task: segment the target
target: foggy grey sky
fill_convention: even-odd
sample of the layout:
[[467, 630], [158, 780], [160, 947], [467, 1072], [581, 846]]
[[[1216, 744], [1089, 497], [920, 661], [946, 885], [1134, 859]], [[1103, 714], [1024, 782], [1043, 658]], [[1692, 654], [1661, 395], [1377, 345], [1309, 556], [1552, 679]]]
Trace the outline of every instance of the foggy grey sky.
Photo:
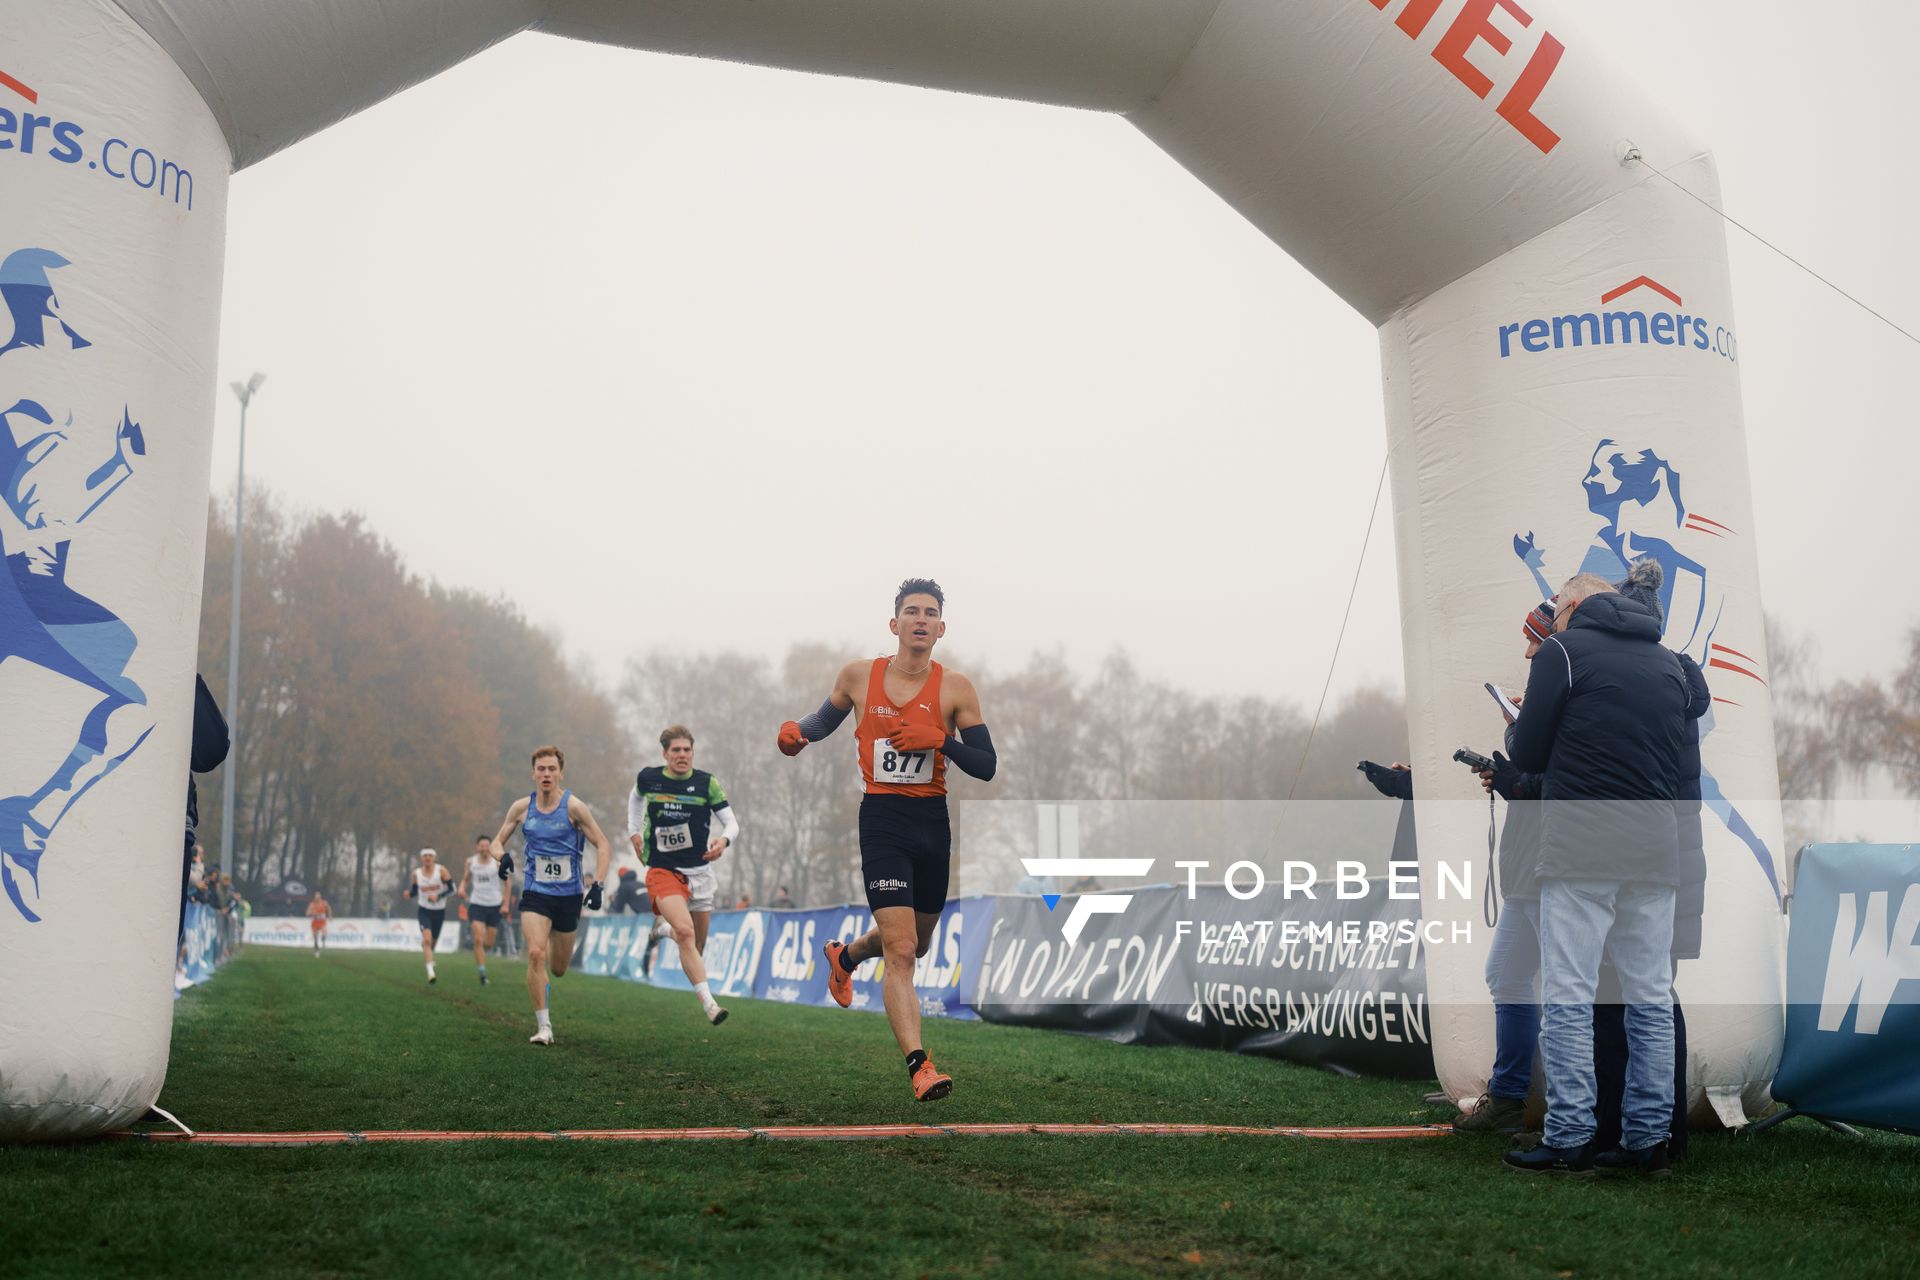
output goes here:
[[[1385, 449], [1375, 331], [1122, 120], [1054, 108], [664, 57], [524, 35], [236, 177], [230, 208], [220, 378], [268, 373], [249, 422], [248, 476], [300, 510], [360, 510], [421, 575], [511, 597], [613, 682], [626, 655], [655, 646], [779, 654], [792, 639], [845, 641], [855, 653], [879, 651], [894, 582], [928, 572], [948, 587], [951, 655], [1003, 670], [1046, 648], [1087, 669], [1121, 645], [1151, 674], [1206, 692], [1285, 696], [1311, 707], [1324, 678]], [[1910, 132], [1920, 100], [1905, 62], [1920, 37], [1920, 10], [1896, 3], [1801, 6], [1619, 0], [1577, 10], [1584, 43], [1630, 72], [1716, 150], [1728, 211], [1914, 330], [1920, 327], [1919, 191]], [[1734, 230], [1729, 232], [1765, 603], [1818, 641], [1827, 676], [1885, 672], [1920, 612], [1900, 531], [1920, 459], [1911, 389], [1920, 350]], [[1334, 687], [1402, 683], [1391, 522], [1383, 499]], [[237, 407], [223, 390], [214, 458], [216, 492], [232, 487]]]

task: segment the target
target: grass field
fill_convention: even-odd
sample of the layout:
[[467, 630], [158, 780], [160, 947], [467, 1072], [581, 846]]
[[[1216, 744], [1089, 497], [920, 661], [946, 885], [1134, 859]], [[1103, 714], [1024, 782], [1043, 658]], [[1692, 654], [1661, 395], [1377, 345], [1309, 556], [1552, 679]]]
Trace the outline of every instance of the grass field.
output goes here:
[[[239, 1150], [112, 1144], [0, 1150], [0, 1275], [439, 1276], [630, 1274], [892, 1277], [985, 1275], [1598, 1276], [1914, 1275], [1920, 1272], [1920, 1142], [1877, 1135], [1853, 1142], [1798, 1121], [1759, 1137], [1697, 1136], [1694, 1157], [1669, 1181], [1551, 1182], [1504, 1171], [1499, 1140], [1455, 1138], [1361, 1144], [1284, 1138], [961, 1137], [863, 1142], [489, 1143]], [[492, 988], [477, 988], [469, 961], [449, 956], [429, 989], [416, 957], [367, 953], [309, 954], [255, 949], [180, 1002], [164, 1105], [201, 1130], [538, 1129], [990, 1121], [1181, 1121], [1257, 1125], [1408, 1124], [1444, 1119], [1414, 1084], [1346, 1079], [1277, 1063], [1194, 1050], [1122, 1046], [1045, 1031], [932, 1022], [928, 1045], [957, 1082], [950, 1100], [917, 1106], [880, 1017], [739, 1000], [723, 1028], [707, 1027], [691, 996], [570, 974], [555, 991], [556, 1048], [536, 1049], [517, 967], [497, 966]]]

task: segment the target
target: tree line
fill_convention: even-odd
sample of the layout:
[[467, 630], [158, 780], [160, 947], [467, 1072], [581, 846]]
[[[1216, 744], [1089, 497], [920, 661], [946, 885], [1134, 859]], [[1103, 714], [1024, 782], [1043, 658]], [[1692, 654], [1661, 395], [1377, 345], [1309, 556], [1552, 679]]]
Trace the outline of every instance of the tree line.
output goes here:
[[[697, 737], [697, 764], [719, 776], [744, 824], [740, 850], [717, 865], [723, 896], [766, 903], [784, 886], [800, 904], [859, 900], [853, 726], [791, 760], [772, 749], [776, 726], [817, 706], [843, 661], [880, 646], [795, 643], [780, 660], [737, 653], [644, 652], [629, 659], [615, 690], [606, 691], [510, 601], [441, 586], [410, 571], [396, 550], [356, 515], [292, 516], [268, 494], [247, 504], [239, 706], [227, 708], [238, 746], [234, 876], [268, 910], [287, 882], [323, 887], [345, 915], [391, 905], [420, 847], [433, 846], [455, 867], [528, 784], [528, 751], [550, 741], [567, 751], [567, 777], [627, 861], [625, 804], [635, 770], [660, 759], [659, 730], [686, 723]], [[1353, 762], [1406, 757], [1405, 707], [1396, 691], [1359, 689], [1318, 720], [1284, 699], [1206, 696], [1145, 675], [1119, 650], [1088, 677], [1047, 651], [1002, 670], [944, 650], [941, 659], [978, 683], [1005, 768], [991, 785], [951, 772], [959, 892], [1009, 891], [1020, 875], [1018, 857], [1041, 847], [1034, 804], [1073, 803], [1084, 853], [1214, 851], [1215, 864], [1302, 841], [1282, 832], [1316, 801], [1371, 798]], [[1920, 627], [1910, 634], [1907, 664], [1890, 680], [1818, 684], [1808, 643], [1771, 629], [1777, 744], [1790, 829], [1848, 773], [1884, 768], [1907, 793], [1920, 795]], [[231, 509], [210, 508], [199, 661], [211, 687], [224, 698], [232, 544]], [[1383, 819], [1335, 836], [1315, 825], [1313, 840], [1383, 846], [1391, 838], [1393, 810], [1382, 802]], [[213, 851], [225, 821], [218, 773], [203, 779], [201, 838]]]
[[[612, 701], [567, 661], [557, 638], [534, 627], [511, 602], [440, 587], [408, 571], [399, 554], [358, 516], [323, 514], [296, 520], [266, 494], [248, 501], [242, 569], [241, 680], [237, 705], [224, 708], [235, 733], [234, 876], [256, 904], [271, 907], [274, 888], [291, 882], [323, 887], [341, 913], [363, 913], [392, 900], [420, 847], [435, 847], [455, 867], [528, 784], [527, 750], [547, 740], [568, 743], [570, 784], [603, 813], [622, 797], [626, 753]], [[199, 646], [200, 671], [224, 700], [233, 549], [231, 514], [210, 510]], [[202, 780], [200, 835], [212, 861], [226, 821], [218, 772]]]

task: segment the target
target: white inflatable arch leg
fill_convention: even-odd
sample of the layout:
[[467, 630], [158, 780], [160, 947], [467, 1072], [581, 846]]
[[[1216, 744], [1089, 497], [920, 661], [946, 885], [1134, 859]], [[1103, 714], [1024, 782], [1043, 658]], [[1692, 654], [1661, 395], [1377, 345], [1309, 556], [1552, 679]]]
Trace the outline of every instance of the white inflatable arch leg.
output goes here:
[[[1703, 751], [1712, 780], [1707, 955], [1687, 972], [1694, 1075], [1729, 1116], [1763, 1095], [1779, 1039], [1778, 805], [1729, 283], [1716, 217], [1621, 155], [1627, 143], [1709, 198], [1715, 186], [1706, 153], [1598, 64], [1555, 0], [984, 0], [942, 5], [832, 0], [252, 0], [240, 18], [228, 0], [0, 0], [0, 393], [5, 573], [0, 575], [0, 871], [0, 1140], [98, 1133], [136, 1116], [157, 1096], [166, 1066], [182, 801], [197, 625], [226, 176], [527, 26], [598, 41], [1121, 112], [1381, 328], [1427, 918], [1443, 928], [1478, 921], [1478, 902], [1443, 898], [1432, 864], [1479, 857], [1485, 812], [1452, 747], [1494, 741], [1482, 680], [1514, 676], [1517, 623], [1547, 584], [1645, 552], [1662, 558], [1673, 586], [1667, 641], [1709, 662], [1720, 703]], [[1428, 949], [1436, 1060], [1450, 1093], [1478, 1093], [1492, 1054], [1480, 926], [1470, 941]]]

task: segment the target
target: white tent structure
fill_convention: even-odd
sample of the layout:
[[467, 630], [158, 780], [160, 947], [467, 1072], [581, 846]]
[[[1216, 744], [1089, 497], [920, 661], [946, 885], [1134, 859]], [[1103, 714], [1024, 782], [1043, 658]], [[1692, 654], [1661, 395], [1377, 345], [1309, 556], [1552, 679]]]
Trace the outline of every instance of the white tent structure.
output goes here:
[[[1479, 922], [1479, 896], [1445, 895], [1433, 863], [1483, 857], [1486, 813], [1473, 777], [1447, 760], [1455, 746], [1493, 738], [1483, 681], [1488, 655], [1511, 652], [1521, 614], [1576, 570], [1623, 574], [1626, 560], [1652, 553], [1668, 570], [1667, 641], [1709, 666], [1719, 698], [1704, 749], [1709, 778], [1707, 956], [1683, 970], [1695, 1084], [1728, 1119], [1764, 1100], [1780, 1037], [1779, 808], [1728, 268], [1720, 218], [1679, 187], [1718, 200], [1711, 157], [1585, 48], [1554, 0], [109, 0], [0, 0], [0, 437], [4, 557], [0, 605], [0, 1140], [94, 1134], [137, 1118], [159, 1093], [168, 1055], [179, 844], [201, 579], [228, 175], [524, 29], [640, 48], [1101, 109], [1123, 115], [1380, 328], [1413, 751], [1422, 789], [1423, 913], [1446, 927]], [[1427, 949], [1436, 1061], [1456, 1097], [1480, 1091], [1492, 1056], [1482, 926], [1473, 941]]]

